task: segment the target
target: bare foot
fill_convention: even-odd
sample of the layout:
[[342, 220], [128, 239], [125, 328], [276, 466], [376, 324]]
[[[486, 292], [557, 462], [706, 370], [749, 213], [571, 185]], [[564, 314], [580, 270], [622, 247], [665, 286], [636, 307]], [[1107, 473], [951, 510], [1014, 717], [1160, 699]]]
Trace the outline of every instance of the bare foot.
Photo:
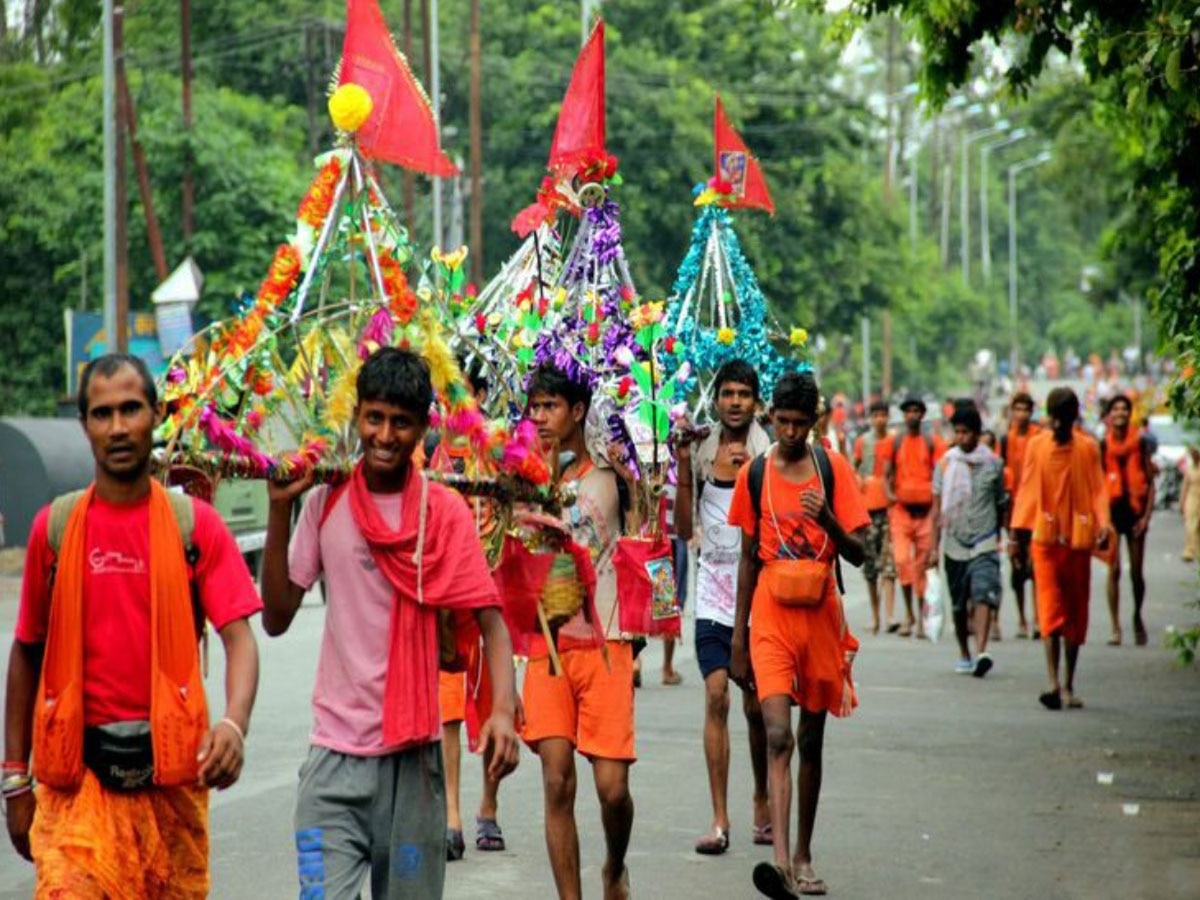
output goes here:
[[628, 866], [623, 866], [619, 876], [614, 880], [611, 876], [610, 868], [607, 863], [602, 870], [602, 878], [604, 890], [603, 894], [604, 900], [630, 900], [630, 888]]
[[1062, 701], [1064, 706], [1069, 709], [1080, 709], [1084, 707], [1084, 703], [1082, 699], [1070, 691], [1064, 691], [1062, 695]]

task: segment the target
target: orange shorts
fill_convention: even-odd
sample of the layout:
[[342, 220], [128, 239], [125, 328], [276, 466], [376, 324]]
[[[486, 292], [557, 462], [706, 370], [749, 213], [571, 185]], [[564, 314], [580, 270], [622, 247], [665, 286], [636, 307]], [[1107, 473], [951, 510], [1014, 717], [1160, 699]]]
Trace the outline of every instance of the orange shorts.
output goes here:
[[608, 662], [601, 648], [582, 648], [560, 652], [563, 670], [559, 676], [550, 674], [550, 657], [530, 658], [526, 670], [523, 689], [525, 720], [521, 737], [533, 750], [542, 739], [565, 738], [587, 757], [635, 762], [633, 662], [632, 646], [627, 642], [611, 641], [606, 643]]
[[749, 634], [751, 662], [760, 701], [772, 696], [786, 695], [809, 712], [830, 712], [838, 716], [849, 713], [856, 702], [844, 653], [858, 644], [848, 632], [843, 636], [841, 610], [832, 576], [830, 576], [824, 601], [816, 607], [785, 606], [777, 602], [761, 583], [754, 594]]
[[1091, 552], [1086, 550], [1074, 550], [1064, 546], [1033, 543], [1031, 547], [1031, 557], [1033, 565], [1039, 626], [1043, 635], [1050, 636], [1060, 634], [1067, 643], [1078, 646], [1086, 643], [1089, 615]]
[[463, 721], [466, 716], [466, 672], [451, 672], [439, 671], [439, 702], [441, 713], [441, 720], [443, 725]]
[[916, 518], [899, 503], [893, 503], [889, 513], [889, 522], [895, 563], [900, 585], [912, 587], [917, 598], [924, 598], [927, 590], [927, 571], [933, 544], [932, 516], [928, 514]]

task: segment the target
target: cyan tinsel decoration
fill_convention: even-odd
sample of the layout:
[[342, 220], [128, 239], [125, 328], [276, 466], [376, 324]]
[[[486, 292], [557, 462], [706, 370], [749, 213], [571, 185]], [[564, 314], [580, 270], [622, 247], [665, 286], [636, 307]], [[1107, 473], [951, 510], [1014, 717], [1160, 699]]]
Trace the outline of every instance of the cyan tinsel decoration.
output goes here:
[[[693, 373], [685, 384], [689, 394], [708, 381], [722, 364], [733, 359], [743, 359], [758, 371], [764, 398], [769, 399], [776, 379], [788, 371], [811, 371], [811, 364], [781, 355], [771, 342], [767, 303], [752, 269], [745, 259], [729, 211], [714, 204], [705, 207], [694, 224], [690, 246], [679, 269], [668, 305], [666, 320], [668, 333], [676, 335], [684, 348], [682, 355], [673, 355], [665, 362], [672, 376], [686, 361], [691, 363]], [[735, 340], [729, 345], [719, 343], [717, 326], [705, 327], [700, 325], [699, 308], [706, 298], [694, 295], [687, 317], [683, 315], [683, 301], [707, 272], [711, 284], [718, 261], [710, 250], [710, 236], [715, 231], [733, 280], [726, 288], [735, 298], [728, 310], [730, 327], [735, 328]]]

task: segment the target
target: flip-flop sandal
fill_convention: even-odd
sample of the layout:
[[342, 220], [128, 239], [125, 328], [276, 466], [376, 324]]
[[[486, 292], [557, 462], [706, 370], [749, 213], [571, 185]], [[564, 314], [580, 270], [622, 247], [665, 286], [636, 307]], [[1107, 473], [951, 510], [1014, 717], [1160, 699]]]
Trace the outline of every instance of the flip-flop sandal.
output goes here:
[[901, 626], [897, 621], [892, 623], [888, 624], [886, 629], [887, 633], [892, 634], [896, 633], [900, 630]]
[[828, 888], [825, 882], [814, 874], [811, 876], [807, 876], [799, 874], [795, 875], [795, 882], [798, 893], [803, 896], [809, 896], [824, 895], [828, 893]]
[[506, 846], [502, 831], [496, 819], [476, 817], [477, 826], [476, 843], [477, 849], [481, 851], [504, 851]]
[[1048, 691], [1039, 695], [1039, 702], [1047, 709], [1056, 711], [1062, 709], [1062, 699], [1059, 691]]
[[799, 896], [792, 888], [788, 874], [780, 867], [773, 863], [764, 861], [757, 864], [753, 871], [753, 884], [758, 891], [773, 900], [792, 900]]
[[900, 628], [896, 632], [899, 637], [906, 638], [911, 637], [912, 633], [912, 626], [905, 626]]
[[753, 828], [752, 844], [763, 846], [769, 846], [773, 844], [773, 830], [771, 822], [768, 822], [762, 825], [755, 825]]
[[662, 683], [666, 686], [677, 686], [681, 684], [683, 680], [682, 676], [677, 672], [672, 672], [662, 674]]
[[694, 848], [697, 853], [703, 855], [720, 855], [725, 853], [728, 849], [730, 841], [728, 829], [716, 828], [713, 832], [697, 841]]
[[796, 881], [798, 893], [803, 896], [825, 895], [829, 892], [826, 884], [821, 878], [807, 878], [803, 876], [797, 876]]
[[1067, 709], [1081, 709], [1085, 706], [1083, 700], [1077, 696], [1073, 695], [1069, 695], [1065, 705]]

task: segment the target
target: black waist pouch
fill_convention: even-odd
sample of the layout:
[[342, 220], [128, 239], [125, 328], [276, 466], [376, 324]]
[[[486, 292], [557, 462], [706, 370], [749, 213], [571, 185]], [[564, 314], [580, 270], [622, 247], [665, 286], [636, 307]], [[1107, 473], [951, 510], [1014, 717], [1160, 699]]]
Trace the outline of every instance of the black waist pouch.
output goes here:
[[84, 733], [84, 763], [96, 776], [102, 785], [110, 790], [126, 792], [144, 789], [152, 785], [154, 772], [152, 740], [149, 721], [140, 720], [85, 727]]

